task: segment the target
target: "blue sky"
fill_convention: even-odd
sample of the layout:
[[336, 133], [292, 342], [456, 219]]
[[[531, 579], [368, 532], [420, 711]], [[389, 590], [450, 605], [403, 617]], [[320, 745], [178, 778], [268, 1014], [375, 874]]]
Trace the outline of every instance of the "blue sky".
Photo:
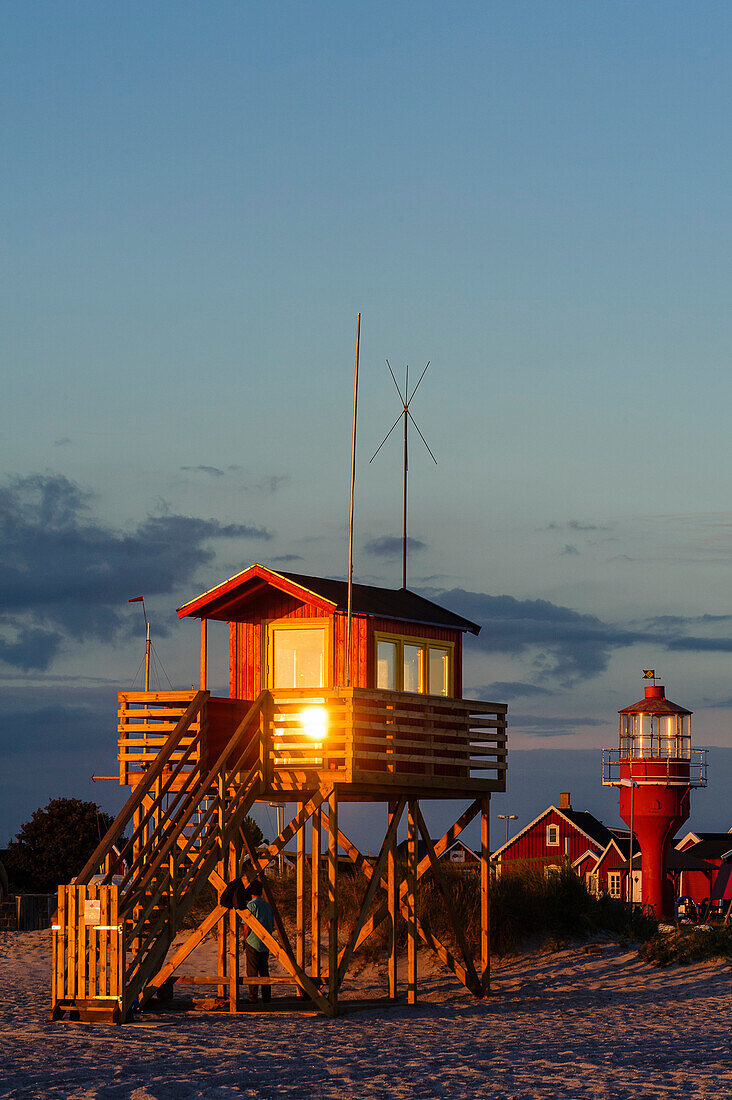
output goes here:
[[[400, 559], [378, 550], [401, 530], [398, 440], [367, 462], [400, 409], [384, 359], [401, 375], [432, 363], [412, 409], [439, 462], [414, 443], [410, 479], [411, 585], [485, 624], [466, 661], [466, 687], [510, 702], [516, 762], [575, 751], [577, 763], [616, 739], [616, 710], [641, 695], [640, 668], [657, 667], [672, 698], [694, 710], [697, 743], [729, 748], [732, 542], [728, 412], [732, 399], [729, 255], [732, 251], [730, 7], [720, 3], [292, 3], [0, 4], [3, 144], [3, 430], [0, 436], [0, 679], [6, 719], [0, 844], [47, 797], [69, 793], [113, 803], [120, 793], [91, 786], [87, 775], [114, 770], [115, 690], [129, 686], [140, 659], [140, 614], [126, 598], [145, 592], [161, 659], [175, 684], [196, 677], [195, 630], [172, 619], [176, 605], [255, 560], [328, 576], [344, 574], [355, 314], [363, 312], [355, 570], [360, 581], [399, 586]], [[724, 775], [712, 759], [711, 788], [695, 796], [693, 821], [727, 828]], [[495, 801], [497, 812], [548, 800], [539, 771], [517, 762], [513, 792]], [[605, 811], [604, 795], [585, 763], [584, 805]], [[225, 649], [214, 639], [213, 678], [225, 680]]]

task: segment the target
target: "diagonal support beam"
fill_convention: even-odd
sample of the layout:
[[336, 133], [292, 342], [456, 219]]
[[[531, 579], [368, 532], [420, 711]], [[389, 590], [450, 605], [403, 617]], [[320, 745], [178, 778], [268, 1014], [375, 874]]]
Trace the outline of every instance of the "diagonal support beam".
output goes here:
[[274, 861], [287, 844], [329, 797], [334, 787], [330, 785], [320, 789], [302, 808], [276, 839], [268, 847], [262, 856], [258, 856], [255, 865], [256, 870], [264, 870], [270, 863]]
[[190, 955], [208, 934], [230, 910], [217, 905], [198, 927], [178, 949], [172, 958], [147, 985], [155, 989], [162, 986], [165, 982]]
[[[447, 968], [472, 992], [471, 984], [472, 980], [467, 971], [456, 959], [445, 945], [417, 919], [416, 924], [417, 933], [423, 941], [438, 957]], [[476, 798], [458, 819], [432, 847], [437, 858], [447, 850], [481, 810], [481, 798]], [[338, 829], [338, 842], [357, 868], [370, 880], [374, 875], [373, 869], [353, 843]], [[372, 933], [388, 914], [387, 904], [383, 904], [377, 911], [363, 926], [354, 950], [358, 948]], [[406, 900], [408, 886], [407, 882], [402, 882], [399, 891], [399, 910], [406, 919], [409, 915]], [[417, 882], [431, 867], [431, 860], [428, 854], [419, 862], [417, 870]], [[388, 889], [388, 881], [382, 876], [381, 886]]]
[[334, 1016], [333, 1007], [328, 999], [324, 997], [304, 970], [287, 953], [264, 927], [252, 912], [248, 910], [238, 911], [242, 921], [250, 927], [282, 965], [298, 982], [302, 988], [316, 1005], [328, 1016]]
[[[294, 954], [283, 922], [273, 896], [268, 879], [262, 875], [261, 881], [265, 898], [272, 908], [275, 924], [283, 947], [294, 962]], [[256, 867], [257, 857], [252, 844], [244, 829], [240, 827], [240, 834], [247, 851], [251, 867]]]
[[445, 879], [431, 839], [418, 803], [414, 803], [414, 811], [418, 827], [428, 852], [434, 878], [442, 895], [456, 935], [465, 964], [467, 974], [471, 983], [469, 987], [474, 994], [479, 997], [483, 995], [482, 983], [477, 974], [469, 947], [458, 915], [455, 913]]
[[341, 954], [339, 961], [337, 983], [340, 988], [357, 945], [359, 935], [380, 882], [389, 851], [406, 803], [406, 798], [402, 797], [392, 818], [366, 890], [357, 921], [354, 927], [349, 943], [346, 948]]

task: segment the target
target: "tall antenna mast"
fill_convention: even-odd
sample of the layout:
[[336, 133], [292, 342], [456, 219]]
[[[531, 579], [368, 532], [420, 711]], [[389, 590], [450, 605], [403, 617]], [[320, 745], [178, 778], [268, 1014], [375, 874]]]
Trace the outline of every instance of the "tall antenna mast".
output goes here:
[[358, 379], [360, 346], [360, 326], [361, 316], [360, 311], [357, 316], [353, 403], [352, 426], [352, 444], [350, 494], [349, 537], [348, 556], [348, 585], [347, 608], [347, 637], [346, 660], [346, 687], [351, 687], [352, 609], [353, 567], [353, 540], [354, 518], [355, 474]]
[[437, 460], [412, 415], [410, 409], [410, 405], [430, 364], [429, 360], [414, 388], [409, 394], [409, 366], [406, 366], [405, 388], [403, 395], [390, 364], [387, 358], [386, 363], [402, 404], [402, 410], [382, 442], [372, 456], [369, 462], [373, 461], [401, 420], [403, 421], [403, 534], [402, 557], [402, 588], [407, 589], [407, 510], [408, 464], [408, 421], [411, 421], [435, 464]]

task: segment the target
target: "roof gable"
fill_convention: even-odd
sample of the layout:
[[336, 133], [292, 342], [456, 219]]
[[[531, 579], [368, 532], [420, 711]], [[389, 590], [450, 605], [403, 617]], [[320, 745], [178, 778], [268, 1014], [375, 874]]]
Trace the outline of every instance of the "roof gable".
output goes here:
[[[281, 591], [326, 614], [348, 611], [348, 583], [343, 581], [292, 573], [279, 573], [260, 564], [256, 564], [190, 601], [177, 610], [178, 616], [216, 619], [226, 621], [244, 621], [248, 606], [269, 587]], [[388, 589], [358, 584], [352, 584], [352, 610], [354, 614], [398, 620], [477, 634], [479, 626], [407, 589]]]
[[595, 846], [604, 847], [611, 835], [609, 830], [591, 814], [585, 811], [577, 811], [561, 809], [554, 805], [550, 805], [536, 818], [517, 833], [493, 853], [494, 858], [500, 855], [522, 837], [545, 819], [549, 814], [554, 813], [560, 817]]

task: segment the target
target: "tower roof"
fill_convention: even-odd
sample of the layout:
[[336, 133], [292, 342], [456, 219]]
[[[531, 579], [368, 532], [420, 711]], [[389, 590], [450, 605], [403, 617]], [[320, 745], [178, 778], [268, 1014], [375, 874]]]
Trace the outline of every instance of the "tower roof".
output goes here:
[[618, 711], [619, 714], [633, 714], [640, 713], [658, 715], [679, 715], [688, 716], [694, 713], [665, 698], [665, 686], [658, 684], [645, 687], [645, 698], [634, 704]]

